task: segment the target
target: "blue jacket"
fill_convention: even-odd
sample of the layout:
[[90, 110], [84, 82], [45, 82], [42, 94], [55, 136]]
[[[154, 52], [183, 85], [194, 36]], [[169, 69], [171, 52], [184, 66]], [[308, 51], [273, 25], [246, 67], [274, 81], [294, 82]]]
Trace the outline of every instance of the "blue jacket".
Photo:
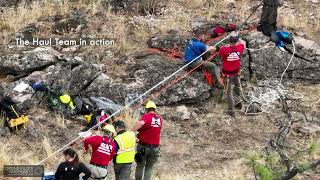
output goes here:
[[[185, 63], [187, 64], [188, 63], [200, 55], [207, 50], [208, 47], [202, 42], [198, 40], [193, 38], [194, 39], [191, 39], [185, 49], [184, 62]], [[196, 61], [202, 58], [198, 58], [198, 59], [194, 61]]]
[[276, 37], [271, 40], [276, 44], [276, 45], [279, 49], [279, 47], [284, 47], [284, 42], [286, 42], [286, 40], [290, 38], [291, 34], [289, 32], [283, 31], [275, 31], [274, 33], [273, 31], [271, 36], [275, 36]]

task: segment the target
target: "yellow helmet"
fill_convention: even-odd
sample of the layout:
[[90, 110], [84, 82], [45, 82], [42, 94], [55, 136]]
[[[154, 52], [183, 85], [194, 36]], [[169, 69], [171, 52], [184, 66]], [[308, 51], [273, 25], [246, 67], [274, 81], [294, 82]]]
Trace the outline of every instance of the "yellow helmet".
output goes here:
[[147, 109], [152, 108], [156, 109], [157, 108], [155, 103], [152, 101], [148, 101], [146, 104], [145, 108]]
[[67, 104], [71, 101], [71, 98], [68, 94], [64, 94], [59, 97], [59, 98], [62, 103]]
[[114, 134], [116, 133], [115, 129], [113, 125], [107, 124], [109, 125], [106, 125], [103, 127], [102, 128], [103, 131], [108, 131]]

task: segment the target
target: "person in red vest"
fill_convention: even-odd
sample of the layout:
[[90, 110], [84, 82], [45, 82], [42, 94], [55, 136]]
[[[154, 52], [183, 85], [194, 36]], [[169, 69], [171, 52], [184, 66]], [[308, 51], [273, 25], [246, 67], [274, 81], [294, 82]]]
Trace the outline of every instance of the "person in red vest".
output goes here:
[[86, 153], [89, 149], [89, 145], [91, 145], [92, 149], [90, 164], [89, 163], [88, 167], [92, 173], [90, 178], [88, 179], [98, 179], [103, 180], [107, 178], [107, 168], [109, 163], [113, 158], [116, 153], [116, 146], [113, 140], [113, 137], [116, 132], [115, 133], [115, 128], [111, 125], [107, 125], [102, 128], [103, 133], [105, 134], [102, 136], [93, 136], [89, 137], [84, 140], [84, 146]]
[[134, 125], [133, 131], [138, 131], [139, 133], [138, 138], [139, 140], [137, 148], [137, 152], [135, 158], [137, 164], [135, 176], [136, 180], [151, 180], [152, 174], [152, 170], [154, 165], [158, 160], [160, 148], [160, 137], [162, 125], [163, 120], [161, 116], [156, 114], [156, 105], [153, 101], [148, 101], [145, 108], [146, 108], [147, 113], [142, 115], [140, 120]]
[[241, 56], [243, 55], [245, 48], [245, 43], [243, 40], [239, 40], [239, 36], [238, 32], [232, 32], [229, 39], [229, 44], [224, 46], [219, 49], [219, 55], [222, 59], [222, 74], [224, 78], [225, 76], [226, 81], [225, 85], [227, 89], [228, 99], [228, 114], [233, 117], [235, 117], [235, 107], [234, 94], [233, 96], [234, 90], [237, 95], [240, 95], [240, 78], [241, 60]]

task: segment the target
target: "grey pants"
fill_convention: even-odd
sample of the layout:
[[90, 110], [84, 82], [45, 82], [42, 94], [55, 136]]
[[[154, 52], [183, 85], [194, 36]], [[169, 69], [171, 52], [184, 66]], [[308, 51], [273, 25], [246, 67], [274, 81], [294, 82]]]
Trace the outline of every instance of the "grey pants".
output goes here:
[[131, 164], [122, 164], [114, 163], [114, 169], [116, 180], [128, 180], [130, 179], [131, 171]]
[[234, 113], [235, 109], [235, 106], [234, 93], [238, 96], [240, 96], [240, 78], [237, 74], [236, 76], [232, 76], [226, 77], [227, 92], [228, 102], [228, 110], [230, 113]]
[[206, 70], [206, 71], [210, 72], [211, 75], [215, 78], [215, 82], [217, 82], [217, 81], [220, 77], [220, 69], [212, 62], [201, 60], [198, 60], [194, 62], [188, 67], [193, 68], [194, 68], [200, 65], [200, 64], [204, 62], [204, 63], [202, 66], [202, 70]]
[[152, 174], [152, 170], [154, 165], [158, 160], [160, 148], [159, 147], [155, 148], [146, 147], [139, 144], [137, 147], [137, 154], [142, 153], [138, 156], [141, 156], [138, 161], [136, 157], [137, 168], [136, 166], [136, 172], [135, 176], [136, 180], [151, 180]]
[[90, 164], [89, 164], [86, 166], [90, 169], [91, 173], [91, 177], [87, 180], [94, 180], [98, 178], [101, 180], [105, 180], [107, 179], [107, 175], [108, 173], [107, 169], [100, 167]]

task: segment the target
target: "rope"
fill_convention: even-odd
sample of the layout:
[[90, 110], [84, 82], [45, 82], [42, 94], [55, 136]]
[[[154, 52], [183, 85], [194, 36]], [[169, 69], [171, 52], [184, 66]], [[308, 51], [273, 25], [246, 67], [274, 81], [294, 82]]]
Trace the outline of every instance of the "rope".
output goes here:
[[[248, 92], [249, 99], [246, 99], [242, 91], [242, 87], [240, 87], [241, 89], [241, 93], [245, 101], [249, 102], [249, 104], [246, 109], [245, 112], [246, 115], [253, 114], [260, 114], [258, 113], [248, 113], [249, 108], [254, 104], [258, 104], [259, 105], [261, 109], [261, 113], [271, 113], [271, 109], [275, 109], [274, 104], [277, 100], [281, 98], [281, 96], [288, 93], [288, 90], [283, 87], [282, 83], [283, 77], [293, 60], [296, 50], [296, 48], [294, 42], [292, 42], [293, 46], [293, 53], [285, 69], [281, 75], [280, 81], [274, 80], [269, 80], [263, 81], [262, 88], [259, 89], [260, 93], [257, 94], [253, 91]], [[300, 99], [304, 97], [300, 94], [300, 96], [296, 96], [295, 98]]]
[[293, 60], [294, 56], [296, 52], [295, 44], [293, 40], [292, 42], [293, 48], [293, 52], [290, 60], [286, 68], [282, 74], [281, 76], [280, 83], [281, 86], [281, 83], [283, 79], [284, 74], [285, 74], [288, 69], [290, 65]]
[[[158, 91], [151, 94], [150, 98], [155, 98], [162, 94], [162, 92], [166, 91], [167, 89], [180, 81], [191, 74], [193, 72], [199, 68], [207, 61], [211, 61], [217, 54], [218, 53], [215, 53], [209, 57], [208, 60], [202, 62], [197, 66], [186, 72], [186, 73], [174, 80], [169, 84], [162, 88]], [[133, 107], [133, 111], [134, 110], [138, 109], [141, 105], [148, 101], [149, 98], [141, 102], [135, 106]]]
[[[64, 149], [73, 144], [91, 131], [101, 126], [101, 125], [112, 117], [118, 114], [122, 111], [126, 109], [131, 107], [131, 105], [145, 96], [160, 85], [162, 84], [178, 73], [198, 59], [206, 53], [209, 51], [207, 50], [192, 60], [188, 63], [183, 66], [160, 82], [151, 88], [135, 99], [126, 105], [122, 108], [117, 111], [101, 122], [99, 122], [99, 123], [88, 130], [87, 133], [84, 133], [73, 139], [73, 140], [66, 144], [62, 147], [41, 161], [36, 164], [39, 165], [43, 163], [53, 156], [60, 152]], [[228, 35], [214, 45], [215, 46], [216, 46], [222, 42], [230, 36], [231, 34]]]
[[[141, 99], [160, 85], [162, 84], [171, 78], [190, 65], [195, 61], [201, 57], [206, 53], [209, 51], [207, 50], [201, 54], [186, 64], [170, 75], [151, 88], [135, 99], [126, 105], [122, 108], [112, 114], [107, 118], [97, 124], [91, 128], [85, 133], [82, 134], [75, 138], [71, 141], [56, 151], [51, 154], [41, 161], [36, 164], [39, 165], [43, 163], [49, 159], [53, 156], [60, 152], [64, 149], [72, 144], [73, 144], [91, 131], [99, 127], [104, 123], [114, 116], [118, 114], [122, 111], [126, 109], [131, 107], [136, 101], [141, 100]], [[246, 24], [249, 19], [258, 9], [263, 3], [261, 3], [250, 15], [250, 16], [246, 18], [246, 19], [241, 26], [240, 24], [239, 30], [241, 29], [244, 24]], [[218, 45], [228, 38], [231, 34], [230, 32], [229, 35], [226, 36], [218, 42], [213, 45], [214, 47]]]

